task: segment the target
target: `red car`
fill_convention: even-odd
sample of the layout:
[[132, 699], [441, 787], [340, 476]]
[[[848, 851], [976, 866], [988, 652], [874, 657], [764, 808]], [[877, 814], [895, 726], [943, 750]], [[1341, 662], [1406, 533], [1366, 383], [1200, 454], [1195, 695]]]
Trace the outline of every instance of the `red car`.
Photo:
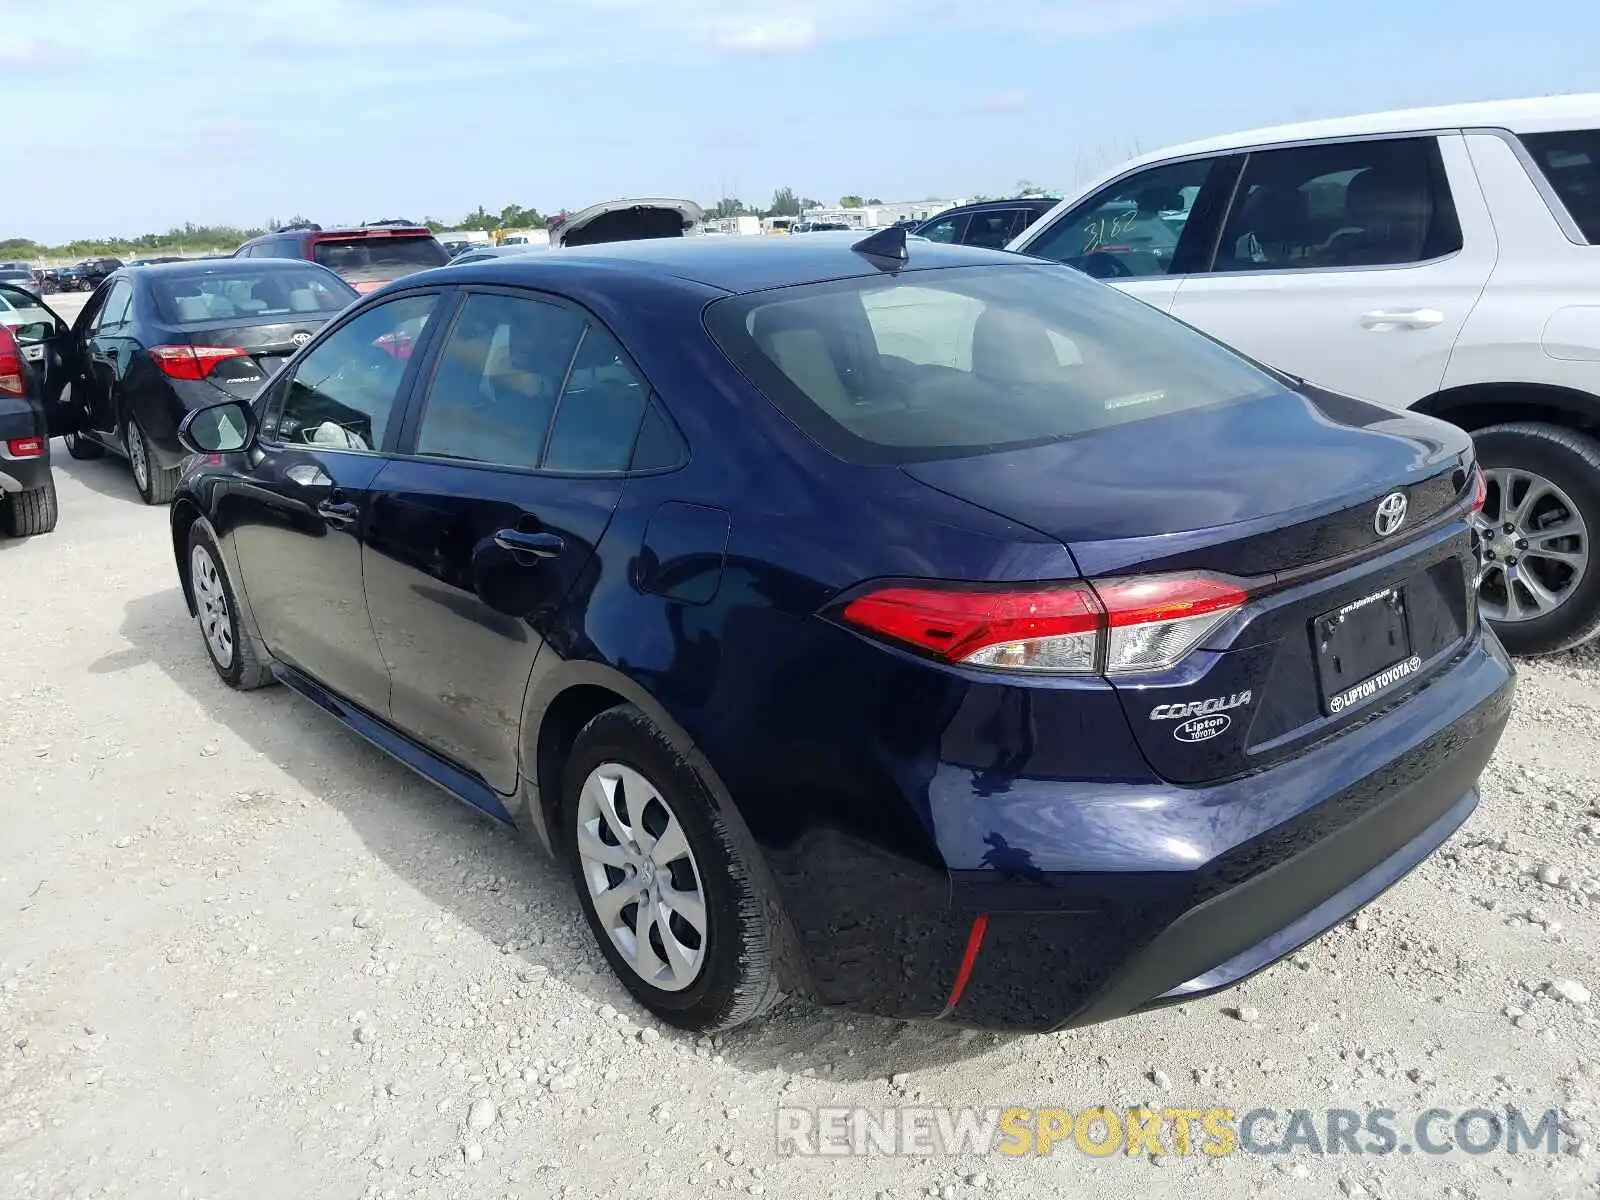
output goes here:
[[393, 280], [412, 273], [446, 264], [450, 260], [447, 252], [426, 226], [400, 221], [382, 221], [351, 228], [326, 229], [311, 223], [287, 227], [248, 241], [237, 249], [233, 257], [294, 259], [315, 262], [336, 272], [360, 293], [367, 293]]

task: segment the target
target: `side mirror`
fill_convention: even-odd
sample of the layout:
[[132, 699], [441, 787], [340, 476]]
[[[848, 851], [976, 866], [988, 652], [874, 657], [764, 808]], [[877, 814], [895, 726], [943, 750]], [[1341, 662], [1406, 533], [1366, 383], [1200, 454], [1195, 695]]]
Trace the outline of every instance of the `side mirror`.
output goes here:
[[58, 332], [53, 322], [41, 321], [15, 326], [12, 331], [18, 343], [22, 345], [35, 345], [47, 341]]
[[230, 453], [245, 449], [254, 441], [257, 432], [256, 419], [252, 406], [238, 401], [226, 401], [191, 412], [182, 421], [178, 430], [179, 441], [190, 453], [205, 454]]

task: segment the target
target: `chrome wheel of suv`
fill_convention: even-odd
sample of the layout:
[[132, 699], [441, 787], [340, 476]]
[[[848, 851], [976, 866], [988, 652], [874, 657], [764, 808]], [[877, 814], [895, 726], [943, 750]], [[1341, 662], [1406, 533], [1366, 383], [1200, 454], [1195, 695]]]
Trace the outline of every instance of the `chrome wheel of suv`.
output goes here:
[[1508, 467], [1489, 467], [1483, 470], [1488, 493], [1484, 508], [1475, 520], [1479, 532], [1480, 604], [1484, 617], [1509, 624], [1545, 617], [1568, 600], [1583, 580], [1589, 563], [1590, 535], [1580, 509], [1561, 487], [1530, 470]]
[[675, 992], [691, 987], [700, 974], [707, 950], [707, 915], [699, 868], [682, 826], [658, 788], [632, 767], [605, 761], [591, 771], [580, 790], [577, 817], [577, 850], [583, 875], [597, 917], [621, 957], [643, 981], [664, 991]]

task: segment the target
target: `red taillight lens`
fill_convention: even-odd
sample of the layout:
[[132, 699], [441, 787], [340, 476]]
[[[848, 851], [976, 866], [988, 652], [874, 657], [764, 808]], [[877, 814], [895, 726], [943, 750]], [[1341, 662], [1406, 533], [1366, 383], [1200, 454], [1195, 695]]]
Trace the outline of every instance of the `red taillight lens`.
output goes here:
[[7, 452], [11, 458], [20, 459], [41, 457], [45, 453], [46, 443], [45, 439], [41, 437], [26, 437], [22, 438], [10, 439], [7, 443]]
[[151, 348], [148, 353], [163, 373], [174, 379], [196, 381], [207, 378], [219, 363], [231, 359], [249, 357], [244, 349], [209, 346], [164, 345]]
[[25, 396], [23, 373], [24, 370], [19, 347], [9, 327], [0, 324], [0, 396]]
[[847, 603], [841, 615], [847, 623], [869, 633], [918, 648], [952, 662], [995, 669], [1066, 674], [1120, 674], [1164, 669], [1178, 662], [1249, 597], [1244, 589], [1228, 581], [1204, 575], [1173, 575], [1040, 587], [978, 590], [949, 585], [892, 586], [872, 591]]
[[1473, 470], [1473, 497], [1471, 507], [1471, 512], [1476, 513], [1481, 512], [1486, 504], [1487, 496], [1487, 488], [1486, 479], [1480, 467], [1475, 464]]
[[985, 666], [1081, 673], [1094, 671], [1096, 643], [1105, 618], [1092, 592], [1082, 583], [1045, 589], [977, 590], [935, 586], [893, 586], [873, 591], [848, 603], [843, 612], [843, 620], [864, 630], [929, 651], [949, 661]]

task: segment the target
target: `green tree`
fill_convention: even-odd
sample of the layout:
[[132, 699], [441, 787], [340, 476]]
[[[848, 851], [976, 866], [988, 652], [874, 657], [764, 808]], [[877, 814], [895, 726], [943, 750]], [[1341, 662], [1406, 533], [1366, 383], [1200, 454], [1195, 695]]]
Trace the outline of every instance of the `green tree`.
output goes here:
[[792, 188], [788, 187], [782, 187], [774, 191], [771, 206], [765, 215], [772, 216], [797, 216], [802, 212], [801, 202]]
[[864, 199], [858, 195], [847, 195], [840, 198], [839, 204], [841, 208], [851, 209], [864, 207], [865, 203]]
[[717, 218], [721, 218], [748, 215], [751, 211], [741, 200], [731, 197], [725, 197], [715, 204], [704, 208], [708, 215]]
[[884, 203], [880, 198], [873, 197], [868, 199], [865, 203], [869, 206], [878, 206]]

